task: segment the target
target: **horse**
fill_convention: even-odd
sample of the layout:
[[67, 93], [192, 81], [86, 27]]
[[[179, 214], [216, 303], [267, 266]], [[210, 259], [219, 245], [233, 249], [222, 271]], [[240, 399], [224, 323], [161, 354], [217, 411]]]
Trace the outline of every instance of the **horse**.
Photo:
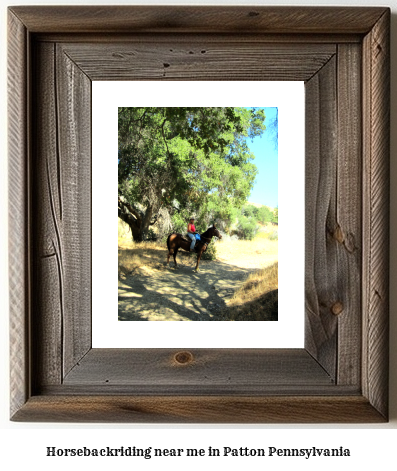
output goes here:
[[[171, 233], [167, 239], [167, 245], [168, 251], [167, 264], [169, 266], [170, 256], [173, 255], [176, 269], [177, 267], [176, 258], [179, 248], [189, 252], [190, 250], [191, 241], [184, 238], [182, 234], [176, 233]], [[198, 271], [199, 262], [203, 253], [207, 248], [213, 237], [215, 236], [221, 239], [222, 237], [214, 223], [213, 226], [208, 229], [204, 233], [200, 235], [200, 240], [196, 242], [197, 261], [195, 271]]]

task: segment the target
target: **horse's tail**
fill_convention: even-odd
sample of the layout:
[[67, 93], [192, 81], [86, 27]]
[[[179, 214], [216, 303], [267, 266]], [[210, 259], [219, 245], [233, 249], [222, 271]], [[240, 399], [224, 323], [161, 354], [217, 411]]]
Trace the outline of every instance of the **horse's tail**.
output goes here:
[[171, 234], [169, 234], [167, 238], [166, 244], [167, 242], [167, 248], [169, 252], [170, 250], [170, 245], [169, 243]]
[[175, 232], [171, 233], [170, 233], [167, 238], [167, 246], [169, 252], [170, 250], [170, 239], [171, 235], [175, 234]]

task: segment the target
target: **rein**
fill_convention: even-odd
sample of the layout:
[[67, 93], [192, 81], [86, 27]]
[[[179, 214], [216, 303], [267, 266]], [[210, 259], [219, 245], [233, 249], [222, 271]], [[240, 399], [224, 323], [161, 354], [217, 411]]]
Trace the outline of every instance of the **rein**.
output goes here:
[[213, 237], [218, 237], [214, 234], [209, 238], [202, 235], [200, 235], [200, 237], [208, 240], [209, 241], [204, 243], [207, 245], [208, 247], [208, 245], [211, 241]]

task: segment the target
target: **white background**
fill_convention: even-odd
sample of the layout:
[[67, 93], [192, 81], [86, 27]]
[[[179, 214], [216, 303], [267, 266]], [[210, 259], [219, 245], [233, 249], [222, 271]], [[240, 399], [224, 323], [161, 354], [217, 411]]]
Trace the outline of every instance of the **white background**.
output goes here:
[[[46, 2], [24, 0], [16, 2], [1, 2], [0, 18], [1, 50], [1, 93], [0, 190], [1, 199], [0, 212], [1, 227], [0, 294], [0, 346], [1, 350], [0, 373], [1, 386], [0, 409], [0, 439], [1, 449], [0, 462], [4, 469], [29, 469], [54, 470], [86, 469], [88, 464], [94, 465], [96, 470], [105, 470], [113, 466], [122, 471], [134, 469], [187, 469], [218, 469], [223, 465], [236, 469], [243, 466], [251, 470], [276, 469], [283, 464], [298, 469], [348, 470], [359, 466], [361, 470], [392, 469], [396, 466], [395, 446], [397, 442], [397, 292], [396, 288], [397, 274], [397, 167], [395, 158], [397, 151], [397, 75], [397, 0], [362, 0], [358, 2], [343, 0], [334, 3], [322, 0], [294, 4], [309, 5], [373, 5], [390, 6], [392, 10], [392, 37], [391, 116], [392, 120], [391, 137], [391, 280], [390, 300], [391, 324], [390, 387], [390, 423], [377, 425], [277, 426], [266, 425], [248, 426], [186, 426], [112, 425], [90, 424], [85, 425], [45, 424], [19, 424], [8, 422], [8, 326], [7, 247], [7, 195], [6, 130], [6, 57], [5, 53], [6, 37], [6, 6], [13, 4], [45, 4]], [[282, 448], [293, 447], [328, 447], [343, 446], [351, 449], [352, 458], [320, 458], [306, 460], [302, 458], [282, 458], [260, 460], [251, 458], [221, 458], [216, 460], [187, 458], [137, 461], [129, 459], [101, 458], [58, 459], [45, 457], [45, 446], [72, 447], [85, 446], [115, 446], [194, 447], [199, 448], [231, 446], [247, 446], [251, 448], [273, 446]], [[267, 2], [218, 2], [218, 4], [263, 5]], [[271, 1], [273, 5], [289, 5], [294, 2]], [[110, 0], [102, 2], [90, 2], [86, 0], [86, 4], [109, 4]], [[64, 4], [81, 4], [81, 1], [69, 1]], [[62, 4], [56, 0], [52, 0], [46, 4]], [[139, 4], [148, 4], [152, 2], [140, 0]], [[172, 4], [158, 0], [156, 4]], [[190, 3], [206, 4], [202, 1]]]
[[[92, 255], [93, 307], [93, 348], [173, 348], [182, 346], [192, 348], [302, 348], [304, 344], [304, 87], [303, 82], [251, 82], [248, 88], [245, 82], [228, 81], [206, 82], [106, 82], [98, 81], [92, 83], [93, 101], [93, 137], [92, 192], [93, 196], [92, 233], [93, 251]], [[279, 135], [279, 310], [278, 322], [118, 322], [117, 249], [117, 213], [114, 205], [117, 189], [117, 151], [118, 124], [117, 115], [119, 106], [239, 106], [278, 107]], [[205, 266], [199, 273], [199, 278], [205, 277]]]

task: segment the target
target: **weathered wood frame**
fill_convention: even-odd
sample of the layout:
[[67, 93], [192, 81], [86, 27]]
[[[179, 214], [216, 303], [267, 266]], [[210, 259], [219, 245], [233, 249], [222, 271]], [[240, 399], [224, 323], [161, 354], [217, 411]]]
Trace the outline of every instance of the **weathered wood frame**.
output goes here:
[[[388, 416], [389, 78], [389, 8], [214, 7], [91, 7], [13, 7], [9, 9], [9, 121], [11, 372], [11, 420], [19, 421], [126, 422], [239, 422], [296, 423], [327, 422], [383, 422]], [[171, 349], [91, 349], [90, 157], [91, 153], [91, 80], [304, 80], [306, 84], [306, 324], [304, 349], [219, 349], [191, 350], [185, 344]]]

